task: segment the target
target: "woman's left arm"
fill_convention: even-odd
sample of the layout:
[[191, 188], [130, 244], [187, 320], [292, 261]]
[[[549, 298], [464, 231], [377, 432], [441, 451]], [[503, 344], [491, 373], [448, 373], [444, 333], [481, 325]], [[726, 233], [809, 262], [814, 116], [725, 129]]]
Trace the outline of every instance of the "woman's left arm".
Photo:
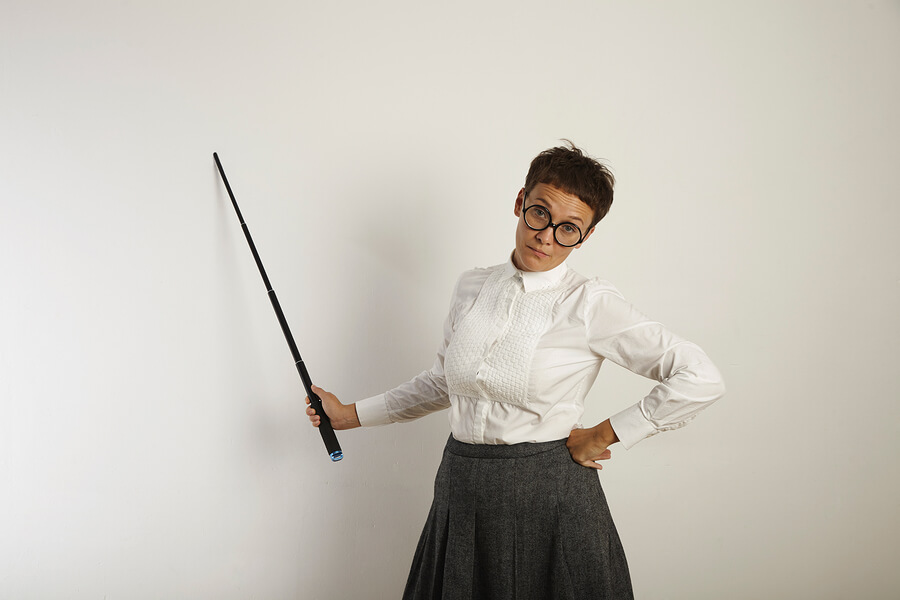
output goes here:
[[649, 319], [624, 299], [615, 288], [598, 286], [587, 305], [585, 317], [591, 349], [598, 354], [642, 376], [656, 380], [658, 384], [640, 401], [611, 417], [600, 426], [603, 431], [594, 432], [597, 439], [611, 439], [609, 431], [627, 448], [652, 435], [684, 426], [704, 409], [724, 395], [725, 387], [719, 371], [700, 347], [678, 336], [659, 323]]

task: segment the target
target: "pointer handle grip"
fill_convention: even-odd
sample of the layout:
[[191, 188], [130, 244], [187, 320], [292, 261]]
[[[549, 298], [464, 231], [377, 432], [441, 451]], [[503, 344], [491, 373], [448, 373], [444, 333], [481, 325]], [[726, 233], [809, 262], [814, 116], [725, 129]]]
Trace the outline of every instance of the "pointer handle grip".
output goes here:
[[[342, 450], [336, 436], [330, 420], [322, 407], [320, 398], [313, 392], [309, 389], [308, 394], [311, 405], [320, 417], [321, 421], [318, 428], [324, 443], [332, 461], [339, 461], [343, 458]], [[300, 368], [305, 369], [300, 362]]]

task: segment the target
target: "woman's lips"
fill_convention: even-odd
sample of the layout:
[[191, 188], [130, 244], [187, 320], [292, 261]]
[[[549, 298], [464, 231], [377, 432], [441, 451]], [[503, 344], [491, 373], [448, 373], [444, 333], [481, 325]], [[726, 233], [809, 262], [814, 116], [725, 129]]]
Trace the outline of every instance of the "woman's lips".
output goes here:
[[535, 248], [528, 246], [528, 247], [537, 257], [542, 258], [547, 258], [548, 256], [547, 254], [540, 251]]

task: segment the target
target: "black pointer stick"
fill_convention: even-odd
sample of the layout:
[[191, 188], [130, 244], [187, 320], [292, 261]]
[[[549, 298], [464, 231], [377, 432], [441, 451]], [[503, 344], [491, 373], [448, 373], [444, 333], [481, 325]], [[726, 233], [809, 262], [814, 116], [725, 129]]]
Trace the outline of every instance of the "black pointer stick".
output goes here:
[[271, 285], [247, 226], [244, 220], [216, 152], [213, 156], [220, 175], [227, 190], [264, 283], [270, 300], [291, 352], [307, 395], [310, 399], [311, 405], [320, 417], [321, 422], [318, 428], [332, 461], [340, 461], [343, 456], [342, 451], [331, 424], [330, 420], [322, 408], [320, 399], [312, 390], [312, 382], [297, 347], [275, 293]]

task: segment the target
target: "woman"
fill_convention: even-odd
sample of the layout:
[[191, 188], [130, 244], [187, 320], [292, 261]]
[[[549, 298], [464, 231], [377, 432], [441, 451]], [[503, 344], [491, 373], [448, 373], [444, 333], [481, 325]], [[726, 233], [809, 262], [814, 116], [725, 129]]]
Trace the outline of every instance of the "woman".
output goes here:
[[[335, 396], [316, 387], [335, 430], [408, 421], [448, 407], [451, 432], [436, 479], [433, 503], [416, 551], [403, 598], [412, 599], [633, 598], [627, 563], [596, 472], [610, 455], [609, 446], [620, 442], [627, 448], [661, 431], [680, 427], [725, 392], [720, 374], [702, 350], [636, 311], [609, 282], [585, 278], [566, 267], [566, 257], [587, 240], [612, 203], [614, 179], [608, 169], [573, 146], [548, 149], [535, 158], [513, 208], [518, 220], [513, 254], [505, 264], [465, 272], [456, 284], [440, 350], [431, 369], [387, 393], [345, 406]], [[605, 358], [658, 382], [645, 398], [592, 428], [581, 428], [584, 400]], [[320, 418], [308, 407], [311, 422], [317, 426]]]

